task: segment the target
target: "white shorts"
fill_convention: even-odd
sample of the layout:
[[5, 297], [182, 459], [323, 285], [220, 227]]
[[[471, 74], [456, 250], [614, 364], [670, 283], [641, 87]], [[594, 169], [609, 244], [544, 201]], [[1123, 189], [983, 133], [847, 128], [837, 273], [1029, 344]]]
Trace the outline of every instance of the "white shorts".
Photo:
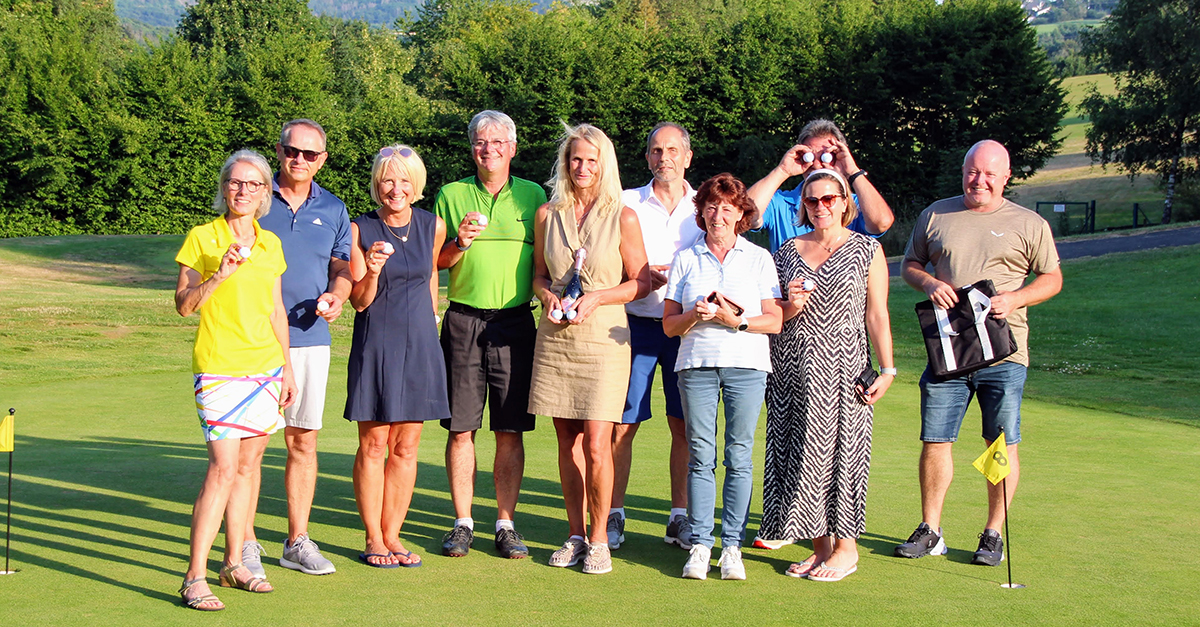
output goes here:
[[330, 346], [295, 347], [290, 349], [291, 364], [298, 392], [295, 402], [284, 410], [285, 423], [287, 427], [315, 430], [321, 429], [323, 425], [323, 417], [330, 360]]

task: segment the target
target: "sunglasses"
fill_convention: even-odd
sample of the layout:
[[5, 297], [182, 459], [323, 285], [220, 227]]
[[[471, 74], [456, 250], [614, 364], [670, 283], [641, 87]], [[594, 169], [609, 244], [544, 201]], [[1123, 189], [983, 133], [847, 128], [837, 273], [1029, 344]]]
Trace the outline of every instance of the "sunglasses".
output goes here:
[[256, 193], [266, 185], [259, 181], [248, 180], [244, 181], [236, 179], [229, 179], [226, 183], [228, 191], [236, 193], [244, 187], [251, 194]]
[[410, 158], [415, 152], [409, 148], [402, 148], [398, 150], [395, 150], [389, 147], [385, 147], [379, 151], [379, 155], [385, 159], [394, 155], [398, 155], [403, 158]]
[[292, 146], [286, 145], [282, 145], [281, 147], [286, 158], [292, 159], [296, 159], [298, 156], [303, 155], [304, 160], [311, 163], [316, 161], [325, 151], [302, 150]]
[[806, 209], [814, 209], [819, 205], [823, 206], [826, 208], [831, 208], [836, 200], [844, 198], [846, 196], [839, 194], [830, 194], [819, 197], [807, 197], [803, 198], [803, 204]]

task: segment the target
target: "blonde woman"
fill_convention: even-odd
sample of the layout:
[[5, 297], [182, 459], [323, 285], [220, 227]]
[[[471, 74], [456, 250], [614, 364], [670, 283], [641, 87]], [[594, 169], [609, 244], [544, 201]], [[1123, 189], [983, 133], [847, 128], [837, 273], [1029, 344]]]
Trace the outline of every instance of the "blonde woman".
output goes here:
[[175, 297], [176, 309], [181, 316], [201, 313], [192, 356], [196, 404], [208, 451], [209, 466], [193, 510], [190, 539], [190, 561], [180, 592], [184, 605], [201, 611], [224, 610], [224, 604], [212, 593], [206, 581], [207, 558], [224, 516], [226, 529], [224, 566], [220, 572], [220, 584], [262, 594], [274, 590], [264, 577], [254, 574], [242, 563], [241, 550], [252, 505], [253, 483], [270, 435], [283, 426], [282, 409], [293, 402], [296, 392], [289, 361], [288, 324], [281, 294], [281, 276], [286, 267], [280, 240], [256, 222], [271, 209], [271, 171], [264, 157], [255, 152], [243, 150], [230, 155], [222, 167], [213, 207], [224, 215], [191, 230], [177, 256], [180, 270]]
[[411, 204], [421, 199], [427, 173], [419, 156], [409, 146], [395, 145], [383, 148], [374, 159], [370, 192], [379, 208], [351, 221], [351, 271], [353, 285], [349, 300], [356, 311], [348, 370], [345, 418], [358, 423], [359, 445], [353, 469], [354, 494], [366, 535], [361, 561], [376, 568], [419, 567], [422, 559], [405, 548], [398, 537], [413, 495], [417, 468], [416, 456], [424, 421], [449, 418], [444, 359], [437, 335], [438, 280], [436, 258], [445, 238], [445, 224], [440, 218]]
[[[651, 284], [637, 215], [620, 202], [621, 186], [612, 142], [595, 126], [583, 124], [568, 128], [559, 145], [554, 177], [548, 182], [553, 197], [535, 213], [534, 291], [543, 309], [536, 342], [529, 412], [553, 417], [558, 441], [559, 470], [571, 537], [550, 558], [550, 566], [568, 567], [584, 559], [584, 573], [600, 574], [612, 571], [606, 528], [613, 486], [612, 427], [621, 420], [630, 370], [629, 330], [623, 304], [647, 295]], [[565, 309], [559, 297], [572, 274], [578, 252], [585, 251], [581, 274], [583, 296], [565, 308], [575, 313], [560, 320], [549, 313]], [[591, 520], [590, 534], [584, 520], [585, 502]]]

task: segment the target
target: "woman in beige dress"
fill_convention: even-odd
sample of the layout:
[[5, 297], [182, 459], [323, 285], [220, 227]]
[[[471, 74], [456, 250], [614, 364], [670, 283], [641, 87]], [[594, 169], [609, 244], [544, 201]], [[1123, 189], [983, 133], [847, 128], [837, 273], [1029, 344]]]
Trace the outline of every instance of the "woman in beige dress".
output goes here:
[[[558, 440], [559, 470], [571, 537], [550, 557], [550, 566], [568, 567], [584, 559], [584, 573], [600, 574], [612, 571], [605, 524], [609, 513], [613, 481], [612, 427], [621, 420], [630, 369], [629, 332], [623, 304], [645, 296], [650, 290], [649, 272], [636, 213], [620, 204], [621, 187], [613, 145], [603, 132], [587, 123], [567, 129], [559, 147], [550, 201], [538, 209], [535, 220], [534, 258], [535, 262], [534, 292], [543, 304], [535, 351], [529, 412], [553, 417]], [[550, 312], [564, 309], [559, 297], [573, 273], [575, 256], [582, 247], [586, 252], [581, 274], [584, 295], [566, 307], [575, 315], [557, 320]], [[584, 521], [585, 503], [591, 522], [590, 535]]]

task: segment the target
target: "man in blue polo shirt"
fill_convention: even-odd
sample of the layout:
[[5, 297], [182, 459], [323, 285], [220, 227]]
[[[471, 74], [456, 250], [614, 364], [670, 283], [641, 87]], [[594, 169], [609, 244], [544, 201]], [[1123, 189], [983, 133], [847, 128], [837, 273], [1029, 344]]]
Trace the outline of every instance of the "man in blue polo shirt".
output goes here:
[[787, 151], [778, 165], [765, 177], [753, 185], [747, 192], [761, 212], [761, 218], [753, 225], [754, 229], [766, 228], [769, 233], [769, 249], [773, 254], [787, 240], [813, 230], [807, 226], [800, 226], [797, 217], [801, 185], [790, 191], [779, 191], [780, 186], [793, 176], [803, 176], [810, 170], [826, 168], [835, 170], [847, 180], [857, 200], [860, 213], [848, 227], [852, 230], [874, 237], [882, 236], [894, 221], [894, 216], [889, 206], [867, 177], [867, 170], [860, 169], [849, 150], [845, 136], [834, 122], [826, 119], [815, 119], [806, 124], [799, 134], [798, 143]]
[[[352, 288], [349, 268], [350, 222], [344, 202], [312, 180], [327, 159], [325, 131], [313, 120], [299, 119], [284, 123], [276, 150], [280, 168], [273, 183], [273, 200], [270, 212], [259, 220], [260, 225], [276, 234], [281, 240], [288, 268], [282, 278], [282, 299], [288, 312], [291, 360], [298, 390], [296, 402], [285, 410], [285, 440], [288, 452], [285, 469], [285, 485], [288, 507], [288, 536], [279, 563], [284, 567], [315, 575], [333, 573], [336, 567], [319, 553], [318, 547], [308, 536], [308, 523], [317, 479], [317, 437], [322, 421], [330, 359], [330, 323], [339, 316]], [[243, 549], [243, 561], [249, 568], [261, 570], [261, 546], [255, 538], [252, 511]], [[254, 482], [256, 494], [259, 481]]]

